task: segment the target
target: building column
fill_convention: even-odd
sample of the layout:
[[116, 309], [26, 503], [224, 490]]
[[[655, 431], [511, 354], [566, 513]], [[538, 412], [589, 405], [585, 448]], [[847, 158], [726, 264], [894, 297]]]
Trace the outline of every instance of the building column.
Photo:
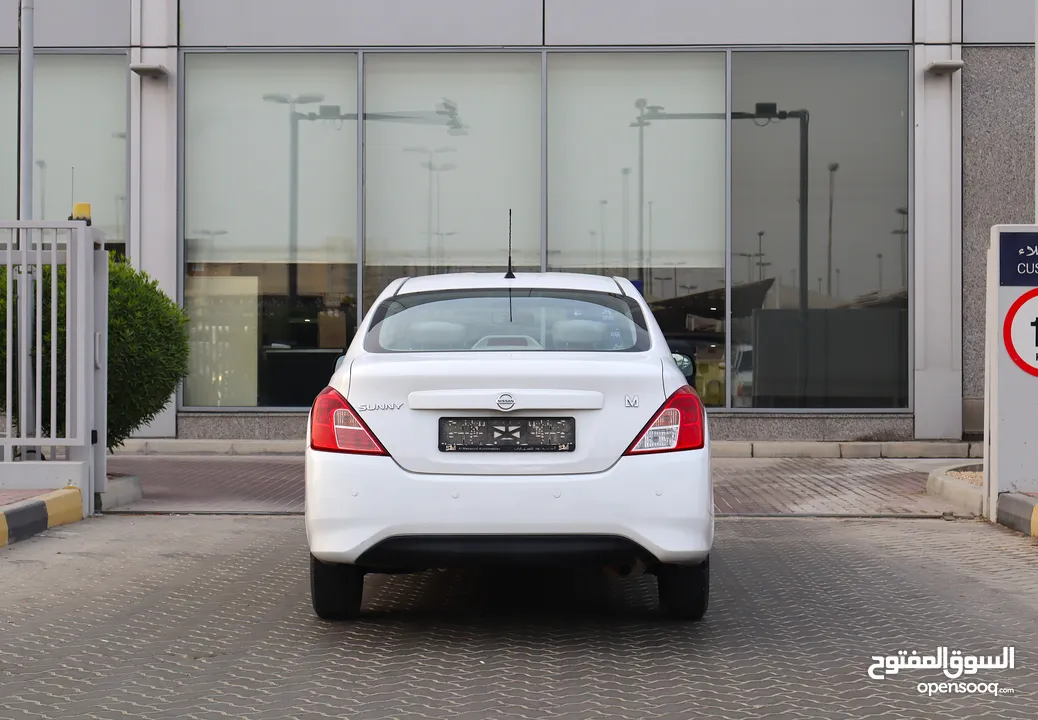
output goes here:
[[[131, 74], [130, 119], [130, 213], [129, 254], [133, 265], [149, 274], [170, 297], [178, 300], [179, 268], [177, 240], [178, 160], [178, 85], [179, 81], [178, 14], [176, 0], [132, 0], [132, 30], [131, 67], [144, 66], [142, 70]], [[169, 404], [153, 421], [134, 435], [138, 437], [176, 437], [176, 403], [174, 394]], [[151, 69], [159, 66], [166, 68], [168, 75], [154, 75]]]
[[913, 236], [913, 330], [915, 438], [920, 439], [960, 439], [962, 435], [962, 165], [961, 74], [954, 66], [961, 58], [961, 0], [917, 0], [915, 7], [914, 71]]

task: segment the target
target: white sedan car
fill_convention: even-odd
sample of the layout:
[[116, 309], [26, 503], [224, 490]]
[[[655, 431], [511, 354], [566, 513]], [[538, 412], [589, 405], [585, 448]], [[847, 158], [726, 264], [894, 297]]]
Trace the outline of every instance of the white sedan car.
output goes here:
[[312, 604], [319, 618], [344, 620], [359, 615], [365, 573], [418, 572], [430, 568], [517, 563], [589, 565], [611, 568], [621, 575], [656, 574], [661, 607], [674, 618], [699, 620], [707, 610], [714, 517], [708, 425], [703, 405], [678, 368], [644, 299], [627, 279], [564, 273], [459, 273], [395, 280], [379, 296], [327, 386], [315, 400], [309, 415], [305, 464], [305, 522], [310, 554]]

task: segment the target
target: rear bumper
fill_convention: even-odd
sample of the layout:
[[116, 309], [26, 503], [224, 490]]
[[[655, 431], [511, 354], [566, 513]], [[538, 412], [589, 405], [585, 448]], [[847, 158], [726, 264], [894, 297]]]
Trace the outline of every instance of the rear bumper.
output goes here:
[[405, 472], [390, 458], [343, 455], [306, 451], [305, 522], [310, 551], [318, 560], [381, 567], [444, 566], [506, 562], [571, 561], [601, 563], [642, 561], [690, 564], [701, 562], [711, 550], [714, 532], [713, 491], [708, 450], [624, 458], [606, 472], [583, 475], [526, 476], [478, 475], [424, 475]]

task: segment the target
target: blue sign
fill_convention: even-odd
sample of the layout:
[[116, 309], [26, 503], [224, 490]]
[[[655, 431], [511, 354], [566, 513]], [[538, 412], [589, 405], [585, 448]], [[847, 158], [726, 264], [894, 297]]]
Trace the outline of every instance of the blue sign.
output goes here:
[[630, 281], [635, 288], [640, 294], [644, 294], [643, 291], [643, 281], [639, 279], [631, 279]]
[[1002, 232], [1000, 238], [1000, 286], [1007, 287], [1038, 287], [1038, 233], [1028, 232]]

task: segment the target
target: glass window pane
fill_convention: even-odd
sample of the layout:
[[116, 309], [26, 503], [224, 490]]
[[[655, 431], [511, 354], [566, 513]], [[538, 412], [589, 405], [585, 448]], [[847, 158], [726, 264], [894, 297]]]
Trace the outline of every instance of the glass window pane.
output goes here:
[[348, 54], [190, 54], [185, 57], [185, 306], [189, 315], [192, 345], [191, 374], [185, 384], [184, 405], [199, 407], [308, 407], [334, 369], [335, 360], [351, 340], [356, 318], [356, 56]]
[[684, 52], [678, 53], [555, 53], [548, 60], [548, 269], [626, 276], [640, 286], [673, 350], [689, 358], [686, 374], [709, 406], [724, 406], [725, 290], [725, 54]]
[[651, 343], [644, 317], [634, 299], [598, 291], [518, 288], [512, 289], [450, 290], [399, 294], [384, 301], [375, 311], [373, 322], [364, 340], [368, 352], [416, 352], [475, 351], [480, 352], [553, 351], [608, 352], [649, 350]]
[[18, 59], [16, 54], [0, 53], [0, 218], [13, 219], [17, 217], [18, 145], [18, 99], [19, 95], [18, 72]]
[[49, 220], [67, 220], [75, 202], [90, 202], [92, 226], [103, 232], [107, 247], [125, 253], [127, 217], [127, 183], [128, 59], [126, 55], [97, 55], [37, 54], [35, 69], [34, 122], [34, 217]]
[[365, 204], [365, 308], [394, 278], [440, 272], [504, 269], [507, 263], [509, 214], [512, 210], [512, 252], [516, 269], [540, 269], [541, 179], [541, 65], [540, 54], [452, 53], [448, 54], [373, 54], [365, 56]]
[[[67, 220], [74, 202], [91, 203], [93, 226], [104, 233], [106, 245], [121, 251], [125, 249], [127, 168], [128, 59], [125, 55], [37, 53], [35, 66], [34, 125], [34, 178], [33, 215], [34, 219]], [[0, 218], [14, 219], [18, 214], [18, 58], [16, 54], [0, 54], [0, 132]]]
[[[904, 408], [908, 406], [908, 337], [909, 59], [906, 51], [734, 53], [732, 60], [732, 216], [733, 278], [732, 301], [733, 405], [737, 407], [800, 408]], [[806, 223], [801, 223], [801, 183], [806, 183]], [[807, 275], [801, 276], [801, 258], [806, 259]]]

